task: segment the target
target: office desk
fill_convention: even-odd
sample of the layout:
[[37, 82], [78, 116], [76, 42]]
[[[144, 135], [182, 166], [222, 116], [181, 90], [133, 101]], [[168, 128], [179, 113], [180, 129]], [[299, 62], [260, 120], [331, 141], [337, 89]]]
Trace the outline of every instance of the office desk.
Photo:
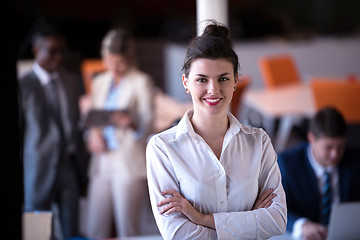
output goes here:
[[[264, 124], [268, 133], [271, 138], [276, 137], [275, 146], [274, 146], [277, 151], [283, 151], [290, 134], [291, 128], [302, 119], [311, 117], [315, 112], [315, 106], [310, 86], [303, 84], [297, 84], [295, 85], [291, 85], [269, 89], [254, 90], [250, 89], [244, 93], [244, 104], [249, 108], [259, 113], [266, 121]], [[279, 128], [277, 132], [275, 132], [275, 121], [279, 118]]]

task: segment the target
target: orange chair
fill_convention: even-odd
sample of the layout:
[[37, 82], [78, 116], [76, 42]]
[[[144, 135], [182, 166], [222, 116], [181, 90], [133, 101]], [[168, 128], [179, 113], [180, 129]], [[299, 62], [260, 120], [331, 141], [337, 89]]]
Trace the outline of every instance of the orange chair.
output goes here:
[[242, 77], [241, 81], [237, 83], [235, 92], [234, 92], [232, 100], [230, 104], [230, 110], [233, 115], [236, 116], [239, 112], [242, 102], [242, 97], [244, 92], [249, 85], [250, 83], [250, 77], [246, 76], [244, 77]]
[[288, 84], [299, 83], [301, 82], [297, 67], [291, 55], [287, 54], [280, 54], [278, 55], [264, 56], [259, 59], [259, 66], [263, 79], [266, 88], [272, 88]]
[[98, 73], [106, 70], [106, 69], [103, 63], [102, 59], [84, 59], [81, 64], [81, 70], [85, 88], [86, 93], [90, 93], [91, 91], [92, 86], [92, 82], [94, 75]]
[[310, 85], [313, 93], [315, 105], [317, 110], [327, 106], [331, 106], [337, 108], [343, 115], [347, 123], [351, 124], [355, 124], [360, 123], [360, 82], [349, 82], [344, 79], [340, 81], [332, 80], [321, 78], [314, 78], [310, 80]]

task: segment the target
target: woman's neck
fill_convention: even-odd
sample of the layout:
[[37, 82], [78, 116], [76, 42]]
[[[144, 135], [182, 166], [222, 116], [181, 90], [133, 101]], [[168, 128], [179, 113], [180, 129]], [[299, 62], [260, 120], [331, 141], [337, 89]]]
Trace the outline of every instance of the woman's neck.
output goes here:
[[117, 86], [125, 77], [129, 71], [129, 69], [125, 71], [120, 74], [119, 73], [115, 74], [113, 72], [113, 81], [115, 86]]
[[117, 77], [113, 77], [114, 86], [116, 86], [122, 81], [123, 77], [124, 76], [115, 76]]
[[194, 113], [191, 119], [192, 124], [196, 133], [197, 133], [205, 139], [212, 138], [224, 137], [228, 128], [229, 128], [229, 122], [227, 114], [210, 115], [210, 116], [206, 115], [206, 116], [199, 114], [197, 114], [194, 110]]

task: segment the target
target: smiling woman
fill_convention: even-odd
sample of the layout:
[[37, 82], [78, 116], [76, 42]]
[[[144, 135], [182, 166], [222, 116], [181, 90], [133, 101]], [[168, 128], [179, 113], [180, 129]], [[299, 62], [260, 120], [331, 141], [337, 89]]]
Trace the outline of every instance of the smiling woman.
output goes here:
[[232, 42], [229, 37], [229, 29], [214, 22], [206, 28], [202, 36], [194, 38], [188, 47], [183, 68], [184, 72], [182, 79], [185, 91], [192, 95], [193, 109], [186, 112], [177, 126], [153, 136], [147, 146], [147, 175], [151, 204], [156, 221], [163, 239], [262, 239], [281, 234], [285, 231], [287, 215], [285, 197], [275, 153], [269, 137], [263, 130], [242, 125], [228, 110], [238, 78], [238, 58], [232, 48]]
[[237, 75], [233, 74], [232, 63], [225, 59], [204, 59], [200, 58], [193, 61], [191, 70], [188, 77], [183, 74], [183, 83], [185, 87], [191, 95], [194, 106], [194, 111], [200, 110], [204, 111], [204, 117], [211, 117], [215, 114], [222, 114], [227, 112], [237, 81]]

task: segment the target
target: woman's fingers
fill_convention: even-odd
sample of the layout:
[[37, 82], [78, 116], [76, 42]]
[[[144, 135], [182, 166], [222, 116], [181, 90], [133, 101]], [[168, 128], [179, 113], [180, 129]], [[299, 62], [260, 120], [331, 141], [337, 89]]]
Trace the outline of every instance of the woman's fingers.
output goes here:
[[262, 202], [268, 198], [274, 190], [274, 189], [271, 188], [267, 190], [261, 195], [259, 200], [261, 201], [259, 202]]
[[185, 208], [186, 202], [184, 202], [185, 199], [177, 197], [168, 197], [160, 201], [159, 202], [157, 206], [160, 207], [162, 207], [161, 211], [158, 212], [161, 214], [168, 214], [175, 211], [182, 212], [182, 209]]
[[264, 206], [263, 208], [267, 208], [267, 207], [271, 206], [271, 205], [273, 201], [271, 200], [269, 200]]
[[164, 196], [168, 196], [158, 202], [157, 206], [159, 207], [163, 207], [159, 213], [162, 214], [169, 214], [173, 212], [184, 212], [186, 208], [187, 200], [180, 195], [176, 190], [166, 190], [161, 193]]
[[157, 206], [159, 207], [172, 202], [177, 202], [182, 200], [180, 199], [185, 199], [175, 190], [166, 190], [161, 193], [163, 197], [164, 196], [168, 196], [158, 202]]
[[269, 188], [271, 189], [268, 189], [263, 193], [259, 196], [255, 203], [255, 207], [258, 208], [262, 208], [265, 204], [264, 202], [267, 197], [270, 196], [270, 195], [273, 191], [273, 189]]
[[[167, 212], [174, 207], [174, 204], [173, 203], [169, 203], [163, 207], [159, 212], [161, 214], [163, 214]], [[160, 206], [162, 206], [161, 204]]]
[[179, 200], [179, 198], [171, 196], [166, 198], [165, 198], [159, 201], [157, 205], [158, 207], [162, 206], [166, 204], [168, 204], [172, 202], [178, 202]]
[[265, 208], [269, 207], [272, 203], [272, 199], [277, 195], [273, 193], [274, 189], [270, 188], [271, 189], [267, 189], [263, 194], [261, 194], [255, 202], [254, 207], [251, 209], [253, 210], [261, 208]]
[[272, 203], [273, 202], [272, 199], [276, 197], [276, 194], [274, 193], [272, 193], [261, 203], [259, 208], [265, 208], [269, 207]]
[[161, 193], [163, 196], [168, 195], [172, 195], [176, 197], [181, 197], [181, 195], [175, 190], [166, 190]]
[[165, 215], [167, 215], [176, 212], [184, 214], [188, 219], [196, 224], [201, 225], [208, 227], [214, 228], [214, 222], [213, 217], [209, 218], [209, 215], [203, 214], [201, 213], [191, 205], [191, 203], [178, 192], [175, 190], [166, 190], [161, 193], [165, 198], [159, 201], [157, 207], [162, 207], [159, 213]]

